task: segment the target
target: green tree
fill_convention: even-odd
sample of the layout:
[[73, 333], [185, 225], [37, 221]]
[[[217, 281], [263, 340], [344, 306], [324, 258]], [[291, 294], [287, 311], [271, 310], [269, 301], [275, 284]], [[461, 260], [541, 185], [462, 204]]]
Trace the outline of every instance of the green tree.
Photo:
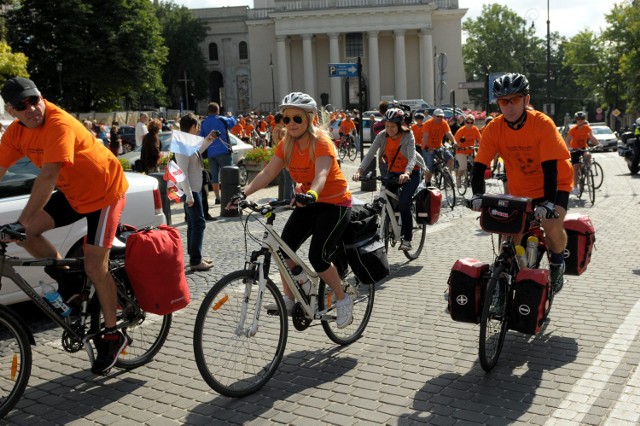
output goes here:
[[167, 52], [153, 5], [147, 0], [23, 0], [22, 6], [7, 13], [8, 40], [13, 49], [24, 53], [31, 59], [28, 71], [45, 96], [62, 103], [65, 108], [77, 111], [107, 111], [118, 107], [135, 108], [151, 108], [163, 103], [166, 90], [162, 82], [161, 73], [166, 60]]
[[640, 1], [627, 1], [614, 5], [612, 11], [605, 18], [609, 25], [603, 34], [603, 38], [610, 44], [617, 54], [617, 62], [618, 70], [614, 74], [618, 77], [617, 96], [620, 102], [627, 102], [626, 111], [633, 114], [640, 110]]
[[164, 84], [168, 90], [169, 104], [176, 108], [180, 106], [180, 102], [185, 96], [185, 84], [184, 79], [186, 74], [190, 109], [194, 109], [196, 99], [208, 98], [208, 84], [207, 71], [205, 65], [205, 59], [198, 45], [206, 38], [206, 27], [200, 20], [196, 19], [186, 7], [176, 5], [170, 2], [163, 3], [158, 7], [157, 15], [162, 28], [162, 35], [168, 50], [168, 61], [163, 71], [162, 78]]
[[4, 41], [0, 41], [0, 86], [2, 86], [7, 79], [15, 76], [28, 77], [27, 67], [28, 59], [23, 53], [13, 53], [10, 46]]

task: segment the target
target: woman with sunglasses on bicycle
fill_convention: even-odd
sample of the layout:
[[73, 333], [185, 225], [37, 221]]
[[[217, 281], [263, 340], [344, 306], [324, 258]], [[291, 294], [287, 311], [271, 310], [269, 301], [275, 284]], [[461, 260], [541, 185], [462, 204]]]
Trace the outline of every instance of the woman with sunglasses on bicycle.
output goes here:
[[395, 191], [402, 185], [402, 191], [399, 198], [399, 208], [402, 224], [402, 241], [398, 250], [409, 251], [413, 249], [411, 245], [413, 226], [413, 220], [411, 212], [411, 203], [412, 197], [420, 182], [420, 170], [426, 170], [423, 158], [416, 154], [413, 132], [406, 125], [404, 112], [398, 108], [391, 108], [384, 114], [385, 129], [378, 134], [353, 177], [355, 181], [359, 180], [361, 175], [378, 152], [386, 158], [387, 170], [387, 182], [391, 176], [397, 176], [398, 184], [384, 184], [387, 189]]
[[550, 272], [554, 293], [558, 293], [563, 286], [564, 262], [564, 252], [567, 241], [567, 235], [562, 225], [568, 208], [569, 194], [573, 185], [573, 171], [570, 161], [569, 151], [562, 137], [557, 130], [553, 120], [541, 112], [533, 110], [529, 105], [530, 99], [530, 84], [523, 74], [507, 73], [493, 81], [493, 94], [502, 113], [485, 130], [482, 135], [482, 141], [476, 157], [472, 174], [472, 187], [474, 195], [471, 201], [471, 208], [479, 212], [482, 202], [482, 195], [485, 191], [484, 172], [498, 153], [503, 159], [508, 177], [509, 193], [516, 196], [532, 198], [535, 208], [535, 216], [540, 220], [545, 232], [547, 245], [550, 251]]
[[[268, 164], [250, 183], [245, 186], [243, 192], [232, 197], [227, 208], [231, 208], [240, 200], [266, 186], [286, 168], [297, 185], [295, 202], [297, 207], [292, 213], [281, 234], [282, 238], [289, 247], [296, 250], [312, 235], [309, 250], [309, 260], [314, 269], [331, 288], [336, 296], [337, 328], [343, 328], [351, 324], [353, 303], [348, 294], [343, 292], [341, 279], [335, 266], [330, 260], [330, 256], [335, 250], [349, 222], [351, 211], [351, 195], [347, 181], [338, 165], [335, 147], [330, 135], [326, 131], [315, 126], [314, 121], [317, 115], [317, 105], [314, 99], [308, 95], [300, 92], [295, 92], [285, 96], [279, 109], [283, 115], [282, 121], [286, 128], [285, 136], [276, 147], [274, 155]], [[293, 294], [285, 283], [284, 288], [284, 300], [289, 315], [295, 304]], [[292, 269], [295, 265], [292, 260], [287, 260], [287, 264]], [[278, 307], [266, 306], [267, 311]]]
[[458, 163], [458, 169], [456, 178], [457, 186], [460, 189], [462, 177], [467, 170], [467, 164], [468, 156], [474, 155], [474, 149], [479, 145], [481, 137], [480, 131], [475, 125], [475, 119], [473, 115], [467, 115], [465, 119], [464, 125], [457, 130], [454, 136], [457, 142], [455, 159]]

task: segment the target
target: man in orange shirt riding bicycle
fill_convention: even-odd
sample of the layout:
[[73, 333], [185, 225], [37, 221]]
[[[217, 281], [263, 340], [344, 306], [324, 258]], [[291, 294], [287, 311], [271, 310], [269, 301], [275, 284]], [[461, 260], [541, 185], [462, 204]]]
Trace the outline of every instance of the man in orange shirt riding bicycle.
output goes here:
[[[84, 268], [88, 277], [94, 284], [104, 317], [105, 333], [93, 339], [98, 353], [91, 370], [96, 374], [105, 374], [115, 363], [119, 354], [128, 344], [128, 337], [116, 328], [117, 296], [115, 282], [108, 269], [110, 251], [125, 203], [125, 195], [128, 184], [118, 159], [76, 119], [57, 106], [43, 99], [33, 81], [19, 76], [6, 81], [1, 92], [7, 112], [16, 119], [4, 133], [0, 147], [0, 180], [4, 176], [10, 166], [25, 155], [42, 171], [35, 181], [26, 206], [13, 226], [26, 234], [26, 240], [18, 243], [36, 258], [62, 258], [56, 249], [43, 235], [48, 230], [65, 226], [85, 218], [87, 222]], [[58, 267], [50, 266], [44, 270], [57, 281], [66, 275]]]
[[579, 111], [575, 113], [576, 126], [575, 126], [570, 129], [566, 137], [566, 142], [571, 151], [571, 162], [573, 166], [574, 174], [574, 187], [571, 193], [576, 196], [580, 193], [577, 187], [580, 170], [580, 159], [583, 155], [585, 162], [589, 162], [591, 158], [589, 151], [582, 151], [587, 149], [589, 140], [595, 146], [599, 145], [598, 141], [593, 135], [590, 127], [586, 120], [586, 113]]
[[476, 157], [472, 175], [472, 187], [474, 195], [471, 201], [472, 210], [480, 210], [482, 197], [485, 190], [484, 173], [497, 153], [504, 161], [509, 181], [509, 194], [531, 198], [535, 207], [535, 216], [540, 220], [545, 232], [550, 253], [550, 272], [554, 293], [559, 292], [563, 285], [564, 255], [567, 239], [562, 223], [567, 212], [569, 196], [573, 183], [573, 172], [568, 149], [552, 120], [544, 114], [528, 107], [530, 99], [529, 83], [525, 76], [520, 74], [505, 74], [493, 81], [493, 94], [502, 113], [484, 130], [480, 147]]
[[344, 141], [348, 135], [352, 135], [355, 144], [356, 131], [356, 127], [354, 122], [352, 119], [352, 114], [347, 112], [345, 119], [342, 120], [339, 126], [340, 144], [341, 146]]
[[[426, 122], [423, 130], [422, 153], [428, 170], [425, 174], [425, 182], [429, 187], [434, 167], [434, 156], [436, 150], [443, 148], [443, 140], [445, 136], [454, 145], [456, 141], [447, 122], [444, 118], [444, 113], [442, 109], [436, 109], [433, 114], [433, 117]], [[454, 162], [453, 156], [449, 150], [443, 150], [443, 157], [450, 174], [453, 170]]]

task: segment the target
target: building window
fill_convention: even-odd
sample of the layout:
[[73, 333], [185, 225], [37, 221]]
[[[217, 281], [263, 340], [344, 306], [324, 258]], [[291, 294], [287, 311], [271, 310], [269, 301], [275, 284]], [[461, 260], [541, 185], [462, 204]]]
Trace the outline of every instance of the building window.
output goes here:
[[346, 33], [345, 43], [346, 49], [345, 56], [351, 58], [364, 56], [363, 53], [363, 33]]
[[248, 46], [246, 42], [243, 41], [239, 43], [239, 59], [242, 60], [248, 60]]
[[216, 43], [210, 43], [209, 46], [209, 60], [212, 61], [218, 61], [218, 48]]

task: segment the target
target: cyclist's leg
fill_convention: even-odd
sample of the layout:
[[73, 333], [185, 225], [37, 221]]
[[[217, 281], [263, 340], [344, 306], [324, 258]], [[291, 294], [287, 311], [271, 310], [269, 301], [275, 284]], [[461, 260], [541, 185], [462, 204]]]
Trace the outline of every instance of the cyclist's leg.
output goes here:
[[456, 154], [456, 160], [458, 161], [458, 165], [459, 167], [457, 172], [456, 181], [457, 186], [460, 187], [461, 185], [461, 181], [464, 174], [466, 173], [467, 169], [467, 155], [465, 154]]
[[413, 170], [410, 176], [410, 180], [402, 186], [399, 198], [399, 209], [402, 222], [402, 237], [404, 241], [412, 241], [413, 223], [413, 219], [411, 209], [412, 197], [419, 184], [419, 171]]
[[446, 166], [450, 174], [453, 170], [454, 164], [454, 161], [452, 153], [447, 149], [443, 149], [443, 158], [445, 162]]
[[[311, 210], [307, 211], [308, 207], [303, 208], [305, 209], [294, 209], [283, 229], [281, 236], [283, 240], [292, 250], [297, 251], [302, 244], [311, 236], [313, 229], [308, 223], [314, 218], [305, 213], [314, 213]], [[282, 271], [280, 271], [281, 281], [283, 284], [283, 293], [289, 300], [293, 300], [294, 297], [292, 292], [287, 285]], [[291, 268], [296, 265], [284, 252], [283, 255], [288, 266]]]
[[571, 151], [571, 162], [573, 167], [574, 173], [574, 177], [573, 181], [574, 185], [574, 188], [577, 188], [578, 184], [578, 180], [580, 171], [580, 160], [582, 153], [578, 151]]
[[423, 155], [427, 169], [429, 169], [425, 173], [425, 181], [427, 186], [430, 186], [432, 176], [432, 172], [434, 169], [434, 156], [435, 154], [433, 150], [429, 148], [423, 149]]

